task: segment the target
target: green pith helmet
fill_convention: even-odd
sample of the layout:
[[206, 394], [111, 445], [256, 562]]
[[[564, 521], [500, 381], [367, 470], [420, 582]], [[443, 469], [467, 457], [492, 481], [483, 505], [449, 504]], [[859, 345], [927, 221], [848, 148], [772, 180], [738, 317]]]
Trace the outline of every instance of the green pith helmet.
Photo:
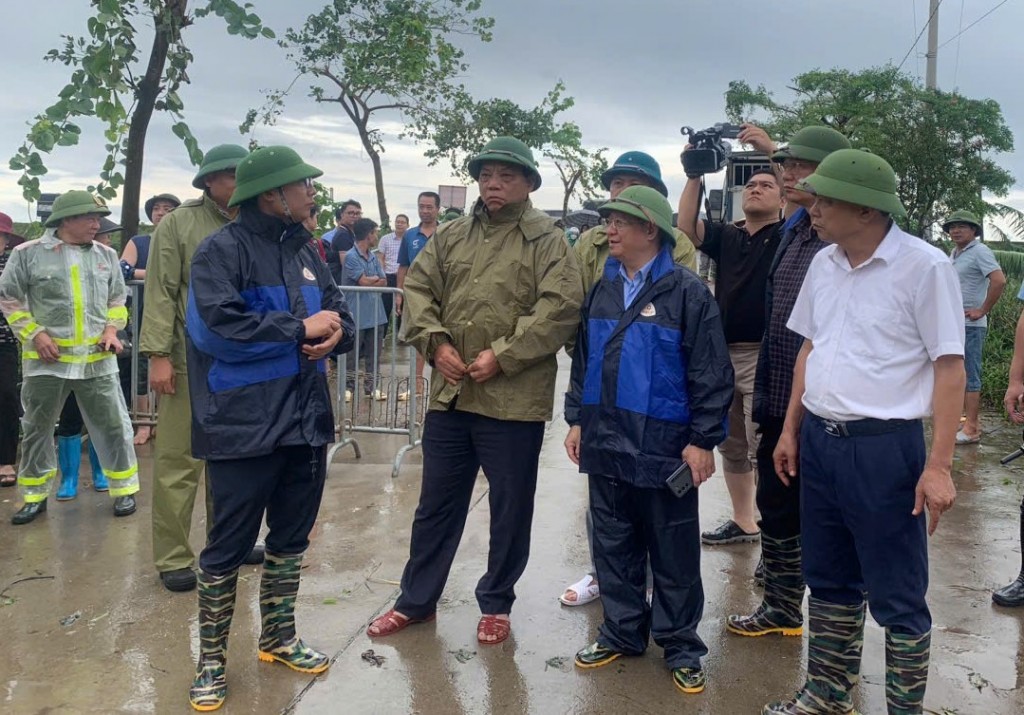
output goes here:
[[801, 129], [794, 134], [787, 146], [774, 153], [771, 158], [776, 162], [781, 162], [789, 158], [819, 163], [831, 153], [838, 150], [851, 148], [851, 143], [844, 135], [833, 129], [823, 126], [810, 126]]
[[533, 190], [539, 189], [542, 182], [533, 153], [525, 143], [513, 137], [501, 136], [490, 140], [479, 153], [468, 162], [468, 170], [473, 180], [478, 180], [482, 165], [486, 162], [500, 162], [526, 168], [533, 180]]
[[660, 165], [651, 155], [639, 151], [629, 151], [617, 158], [614, 164], [601, 175], [601, 182], [606, 190], [610, 190], [612, 181], [616, 175], [629, 174], [640, 176], [651, 182], [653, 186], [664, 196], [668, 195], [667, 189], [661, 177]]
[[152, 214], [155, 204], [162, 201], [173, 204], [174, 208], [180, 206], [181, 202], [175, 195], [167, 193], [156, 195], [148, 199], [144, 205], [144, 211], [149, 221], [152, 221]]
[[978, 216], [972, 212], [961, 210], [951, 214], [943, 221], [942, 226], [943, 230], [948, 233], [951, 225], [958, 223], [969, 224], [975, 228], [977, 235], [981, 236], [982, 230], [982, 223]]
[[798, 184], [796, 188], [828, 198], [875, 209], [893, 215], [905, 215], [905, 210], [898, 197], [896, 175], [890, 164], [881, 157], [864, 150], [854, 149], [841, 149], [830, 154], [821, 162], [814, 173]]
[[317, 168], [305, 163], [295, 151], [285, 146], [267, 146], [255, 150], [238, 164], [236, 172], [236, 188], [228, 204], [230, 208], [262, 193], [302, 180], [321, 176], [323, 172]]
[[111, 212], [104, 203], [102, 199], [85, 190], [72, 190], [62, 194], [52, 203], [52, 211], [44, 225], [48, 228], [57, 227], [62, 219], [83, 215], [92, 214], [100, 216], [108, 216]]
[[217, 172], [236, 168], [240, 161], [250, 153], [241, 146], [230, 144], [222, 144], [211, 148], [204, 156], [199, 169], [192, 181], [193, 187], [200, 190], [205, 190], [204, 177]]
[[660, 231], [662, 242], [675, 247], [675, 235], [673, 230], [672, 209], [667, 200], [658, 190], [645, 186], [631, 186], [622, 191], [616, 198], [603, 205], [597, 210], [604, 219], [613, 211], [621, 212], [648, 222], [654, 223]]

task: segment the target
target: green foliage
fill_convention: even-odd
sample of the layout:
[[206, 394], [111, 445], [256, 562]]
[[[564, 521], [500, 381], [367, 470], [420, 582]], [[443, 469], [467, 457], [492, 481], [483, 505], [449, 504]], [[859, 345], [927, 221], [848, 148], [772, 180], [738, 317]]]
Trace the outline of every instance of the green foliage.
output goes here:
[[[123, 168], [129, 160], [142, 161], [140, 142], [137, 157], [128, 145], [131, 127], [140, 121], [145, 129], [153, 110], [167, 112], [177, 120], [171, 131], [182, 141], [193, 164], [201, 163], [202, 152], [183, 116], [184, 104], [178, 92], [189, 81], [187, 70], [195, 57], [182, 39], [182, 30], [194, 21], [186, 12], [187, 0], [92, 0], [94, 14], [88, 19], [86, 36], [61, 35], [61, 47], [49, 51], [43, 59], [68, 66], [72, 71], [69, 81], [58, 93], [57, 100], [33, 119], [26, 139], [9, 162], [11, 170], [23, 172], [18, 181], [25, 199], [32, 202], [40, 197], [39, 178], [48, 172], [42, 156], [58, 148], [78, 145], [82, 135], [76, 120], [81, 117], [97, 118], [103, 124], [106, 156], [99, 172], [99, 182], [89, 188], [108, 200], [116, 197], [126, 180]], [[249, 37], [273, 37], [273, 32], [261, 24], [260, 18], [251, 12], [252, 3], [240, 4], [234, 0], [208, 0], [193, 12], [199, 19], [213, 13], [225, 21], [228, 33]], [[157, 33], [152, 54], [141, 56], [137, 43], [139, 35], [136, 25], [144, 18], [150, 20]], [[132, 185], [125, 192], [134, 191], [137, 201], [138, 185]]]
[[1009, 368], [1013, 353], [1016, 324], [1021, 312], [1021, 302], [1016, 298], [1024, 277], [1024, 253], [1016, 252], [994, 251], [997, 260], [1007, 278], [1007, 284], [1002, 296], [988, 316], [988, 330], [984, 347], [982, 367], [982, 400], [989, 407], [1002, 412], [1002, 400], [1007, 387]]
[[584, 148], [581, 128], [573, 122], [558, 123], [557, 116], [574, 106], [574, 98], [566, 95], [564, 84], [560, 79], [537, 106], [527, 109], [504, 97], [477, 101], [464, 94], [446, 109], [440, 122], [433, 117], [414, 128], [413, 133], [417, 139], [431, 144], [425, 153], [432, 166], [444, 160], [449, 162], [455, 174], [468, 181], [468, 161], [486, 142], [497, 136], [514, 136], [554, 163], [558, 171], [563, 187], [563, 211], [567, 211], [569, 202], [574, 196], [581, 201], [596, 198], [604, 191], [599, 177], [607, 167], [606, 148], [591, 150]]
[[922, 236], [937, 220], [952, 210], [964, 209], [985, 213], [988, 207], [981, 197], [983, 191], [1004, 197], [1015, 179], [997, 164], [991, 155], [1013, 150], [1013, 136], [996, 101], [989, 99], [969, 99], [958, 94], [927, 89], [892, 65], [855, 72], [839, 69], [810, 71], [795, 77], [790, 88], [795, 97], [788, 103], [777, 100], [762, 84], [754, 88], [742, 80], [732, 80], [726, 93], [726, 113], [731, 121], [753, 121], [765, 127], [775, 137], [787, 137], [803, 126], [822, 123], [847, 135], [855, 147], [865, 147], [889, 160], [900, 179], [899, 196], [909, 213], [904, 224], [909, 232]]
[[269, 91], [263, 107], [249, 111], [239, 130], [244, 134], [252, 131], [256, 123], [273, 124], [283, 111], [286, 98], [300, 77], [311, 77], [310, 95], [318, 103], [337, 103], [354, 126], [374, 169], [380, 216], [385, 225], [388, 219], [380, 156], [384, 149], [381, 133], [372, 123], [382, 113], [398, 113], [407, 123], [426, 124], [464, 91], [457, 80], [468, 71], [463, 52], [452, 39], [459, 35], [490, 42], [494, 19], [480, 15], [481, 0], [331, 0], [320, 12], [309, 16], [302, 27], [289, 29], [281, 43], [299, 74], [287, 89]]

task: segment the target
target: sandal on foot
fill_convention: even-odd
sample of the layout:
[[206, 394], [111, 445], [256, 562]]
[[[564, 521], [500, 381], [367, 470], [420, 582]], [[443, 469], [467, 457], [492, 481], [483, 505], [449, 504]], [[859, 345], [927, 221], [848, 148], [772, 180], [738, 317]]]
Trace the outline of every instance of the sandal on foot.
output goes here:
[[955, 440], [955, 445], [963, 445], [976, 444], [980, 442], [981, 438], [980, 434], [973, 436], [969, 435], [961, 429], [956, 433]]
[[12, 472], [4, 472], [0, 474], [0, 487], [13, 487], [16, 485], [17, 481], [16, 473]]
[[[510, 620], [507, 618], [500, 618], [494, 615], [483, 615], [478, 622], [477, 634], [478, 642], [485, 645], [495, 645], [504, 641], [509, 637], [511, 631]], [[490, 636], [494, 639], [485, 639]]]
[[[566, 588], [564, 593], [558, 599], [563, 605], [571, 607], [582, 606], [592, 602], [600, 598], [600, 592], [598, 582], [594, 579], [592, 575], [588, 574], [575, 583]], [[566, 598], [569, 593], [573, 593], [576, 597], [575, 599]]]
[[[368, 627], [366, 632], [369, 637], [380, 637], [392, 635], [400, 631], [413, 624], [429, 622], [435, 620], [436, 614], [432, 614], [424, 618], [409, 618], [392, 609], [384, 614], [374, 619]], [[375, 627], [378, 629], [376, 633], [370, 630]]]

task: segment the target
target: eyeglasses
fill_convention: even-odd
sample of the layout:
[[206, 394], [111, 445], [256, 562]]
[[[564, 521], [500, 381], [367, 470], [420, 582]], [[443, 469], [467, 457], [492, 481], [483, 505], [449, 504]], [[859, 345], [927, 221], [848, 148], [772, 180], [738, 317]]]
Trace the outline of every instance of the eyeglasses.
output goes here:
[[[647, 207], [635, 201], [620, 196], [612, 201], [616, 203], [624, 204], [637, 209], [641, 211], [648, 222], [657, 226], [657, 223], [652, 216]], [[623, 219], [610, 219], [605, 222], [610, 226], [614, 225], [617, 230], [626, 225], [636, 225], [636, 221], [630, 221]]]
[[628, 226], [633, 226], [640, 225], [641, 221], [634, 219], [613, 218], [606, 220], [606, 226], [615, 229], [617, 232]]
[[813, 172], [818, 166], [813, 162], [796, 159], [786, 158], [781, 163], [781, 167], [783, 171], [804, 171]]

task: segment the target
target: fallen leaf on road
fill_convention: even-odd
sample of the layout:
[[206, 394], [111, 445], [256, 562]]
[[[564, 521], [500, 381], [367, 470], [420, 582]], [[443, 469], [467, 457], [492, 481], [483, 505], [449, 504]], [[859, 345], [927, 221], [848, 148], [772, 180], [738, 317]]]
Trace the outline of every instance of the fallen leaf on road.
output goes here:
[[66, 627], [73, 625], [76, 621], [80, 619], [82, 615], [80, 611], [77, 611], [63, 618], [61, 618], [59, 622], [61, 626]]
[[376, 667], [381, 667], [385, 661], [385, 657], [375, 654], [374, 650], [370, 649], [363, 652], [360, 657], [364, 661]]
[[472, 651], [465, 649], [461, 649], [454, 651], [448, 651], [455, 659], [464, 664], [476, 656], [476, 651]]
[[981, 692], [985, 686], [991, 684], [983, 676], [976, 672], [971, 672], [968, 677], [970, 684]]

